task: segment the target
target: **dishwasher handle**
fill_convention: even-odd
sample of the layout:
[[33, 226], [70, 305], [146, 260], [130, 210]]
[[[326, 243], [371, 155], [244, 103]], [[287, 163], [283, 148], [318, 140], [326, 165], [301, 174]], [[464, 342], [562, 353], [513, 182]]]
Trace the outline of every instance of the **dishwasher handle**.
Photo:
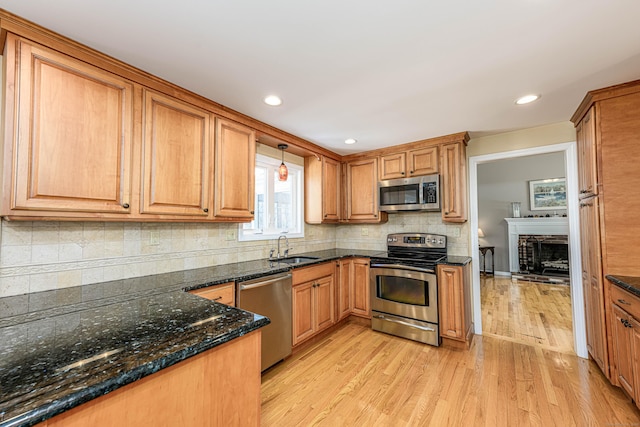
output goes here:
[[279, 276], [248, 284], [244, 284], [240, 283], [239, 289], [242, 291], [261, 287], [269, 285], [273, 283], [281, 281], [284, 279], [286, 280], [292, 278], [291, 274]]

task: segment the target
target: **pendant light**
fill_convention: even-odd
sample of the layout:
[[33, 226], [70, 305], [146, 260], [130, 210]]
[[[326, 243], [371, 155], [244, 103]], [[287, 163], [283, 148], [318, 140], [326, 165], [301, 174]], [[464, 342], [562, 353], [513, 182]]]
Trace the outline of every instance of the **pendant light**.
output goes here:
[[288, 175], [288, 171], [287, 167], [284, 162], [284, 150], [288, 148], [288, 144], [279, 144], [278, 147], [282, 152], [282, 162], [278, 169], [279, 177], [279, 181], [287, 181]]

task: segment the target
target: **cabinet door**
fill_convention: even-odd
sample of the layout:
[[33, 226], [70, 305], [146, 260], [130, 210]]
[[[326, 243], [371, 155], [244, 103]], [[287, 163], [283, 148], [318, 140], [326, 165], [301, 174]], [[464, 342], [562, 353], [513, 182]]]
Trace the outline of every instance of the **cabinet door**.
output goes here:
[[209, 216], [212, 173], [211, 149], [212, 141], [210, 128], [212, 118], [209, 112], [163, 94], [144, 90], [144, 100], [143, 121], [144, 125], [142, 173], [143, 185], [141, 196], [141, 214], [160, 214], [205, 217]]
[[348, 208], [347, 213], [348, 220], [379, 221], [377, 182], [377, 158], [372, 158], [347, 163]]
[[10, 209], [37, 211], [54, 211], [71, 213], [86, 212], [124, 214], [130, 212], [132, 159], [133, 99], [133, 84], [122, 78], [57, 52], [19, 38], [12, 34], [7, 34], [4, 61], [6, 65], [5, 82], [6, 135], [13, 138], [13, 144], [7, 143], [15, 170], [5, 166], [5, 183], [14, 183], [5, 187], [5, 198], [10, 198], [9, 203], [3, 203], [3, 214], [11, 215]]
[[613, 316], [614, 320], [613, 329], [613, 336], [616, 353], [617, 370], [619, 383], [626, 391], [630, 396], [634, 396], [634, 388], [632, 356], [632, 338], [630, 318], [626, 312], [618, 307], [617, 305], [613, 304]]
[[225, 218], [244, 218], [248, 220], [253, 219], [254, 209], [255, 140], [254, 131], [248, 127], [226, 120], [218, 118], [216, 122], [215, 179], [215, 216]]
[[407, 167], [409, 176], [416, 176], [438, 173], [438, 146], [409, 151], [407, 157]]
[[323, 277], [315, 281], [314, 286], [316, 305], [316, 332], [322, 331], [335, 323], [334, 281], [334, 275]]
[[337, 264], [338, 270], [337, 299], [337, 319], [340, 320], [350, 315], [352, 308], [353, 278], [354, 278], [353, 272], [353, 259], [342, 259]]
[[333, 160], [329, 158], [323, 157], [322, 162], [323, 169], [322, 174], [323, 185], [322, 188], [322, 201], [323, 221], [332, 222], [338, 222], [341, 218], [341, 193], [340, 189], [341, 185], [341, 166], [340, 162]]
[[443, 221], [456, 222], [464, 222], [467, 220], [466, 179], [466, 152], [464, 143], [457, 143], [445, 144], [441, 146], [442, 153], [441, 162], [442, 168], [442, 181], [441, 185], [442, 205], [442, 215]]
[[606, 340], [604, 284], [602, 273], [599, 225], [599, 197], [594, 197], [587, 200], [583, 200], [580, 205], [582, 267], [583, 287], [585, 291], [585, 312], [587, 331], [587, 343], [588, 351], [606, 376], [609, 377], [608, 366], [608, 352]]
[[315, 288], [314, 286], [315, 282], [307, 282], [299, 285], [293, 286], [292, 291], [292, 300], [293, 310], [292, 314], [293, 324], [293, 344], [294, 346], [308, 338], [315, 333], [314, 322], [315, 318], [314, 295]]
[[438, 265], [438, 283], [439, 318], [440, 336], [460, 340], [464, 340], [464, 315], [463, 274], [462, 267], [454, 266]]
[[631, 330], [632, 348], [631, 362], [633, 367], [633, 375], [635, 396], [633, 396], [637, 406], [640, 408], [640, 338], [640, 323], [632, 317], [630, 317]]
[[402, 178], [406, 176], [406, 153], [402, 152], [403, 153], [396, 153], [384, 156], [380, 156], [379, 161], [379, 179], [382, 180]]
[[596, 144], [595, 113], [595, 106], [592, 106], [581, 121], [576, 128], [576, 133], [578, 149], [579, 188], [580, 198], [589, 197], [598, 193], [597, 188]]
[[189, 293], [214, 301], [231, 306], [235, 306], [235, 282], [229, 282], [224, 284], [216, 285], [190, 291]]
[[353, 314], [371, 318], [370, 301], [369, 270], [369, 260], [365, 259], [357, 258], [353, 260], [354, 271], [353, 280], [353, 305], [352, 310]]

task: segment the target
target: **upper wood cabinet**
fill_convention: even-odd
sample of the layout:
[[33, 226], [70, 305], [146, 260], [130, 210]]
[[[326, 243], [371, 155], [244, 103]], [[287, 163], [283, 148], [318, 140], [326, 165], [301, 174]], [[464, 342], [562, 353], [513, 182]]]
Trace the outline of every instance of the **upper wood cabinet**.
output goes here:
[[434, 146], [425, 148], [412, 150], [380, 156], [379, 161], [379, 180], [393, 179], [431, 174], [438, 172], [438, 146]]
[[347, 181], [347, 221], [354, 222], [386, 222], [388, 215], [384, 212], [379, 212], [377, 184], [378, 178], [378, 169], [377, 158], [367, 158], [365, 159], [352, 161], [347, 163], [346, 169]]
[[4, 175], [2, 216], [119, 217], [131, 211], [133, 105], [134, 85], [129, 81], [92, 66], [8, 33], [4, 54], [5, 96]]
[[144, 105], [143, 114], [144, 132], [143, 136], [141, 210], [141, 214], [168, 214], [206, 217], [210, 215], [210, 209], [212, 173], [212, 136], [211, 129], [212, 115], [207, 111], [163, 94], [144, 89], [143, 93]]
[[250, 128], [228, 120], [216, 118], [215, 177], [215, 200], [214, 217], [219, 218], [235, 218], [245, 220], [252, 220], [254, 214], [255, 156], [256, 144], [254, 131]]
[[592, 106], [587, 112], [583, 118], [576, 126], [576, 132], [578, 155], [579, 185], [579, 197], [582, 198], [590, 197], [598, 193], [597, 182], [596, 145], [595, 110], [595, 106]]
[[466, 142], [456, 142], [441, 145], [441, 169], [442, 173], [441, 188], [442, 217], [443, 221], [452, 222], [465, 222], [467, 219], [467, 196], [466, 183], [467, 179], [466, 166]]
[[342, 182], [341, 175], [342, 171], [340, 162], [323, 156], [320, 160], [316, 156], [305, 157], [305, 222], [310, 224], [333, 223], [340, 221], [342, 217], [341, 188]]

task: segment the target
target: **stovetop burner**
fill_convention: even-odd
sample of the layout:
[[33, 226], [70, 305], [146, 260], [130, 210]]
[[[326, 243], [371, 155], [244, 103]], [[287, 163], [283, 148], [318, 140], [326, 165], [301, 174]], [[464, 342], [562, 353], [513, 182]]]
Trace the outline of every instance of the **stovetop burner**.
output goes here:
[[372, 257], [372, 263], [379, 264], [396, 264], [407, 265], [434, 270], [436, 263], [446, 257], [447, 252], [446, 245], [446, 236], [423, 233], [397, 233], [387, 235], [387, 251], [379, 254]]

